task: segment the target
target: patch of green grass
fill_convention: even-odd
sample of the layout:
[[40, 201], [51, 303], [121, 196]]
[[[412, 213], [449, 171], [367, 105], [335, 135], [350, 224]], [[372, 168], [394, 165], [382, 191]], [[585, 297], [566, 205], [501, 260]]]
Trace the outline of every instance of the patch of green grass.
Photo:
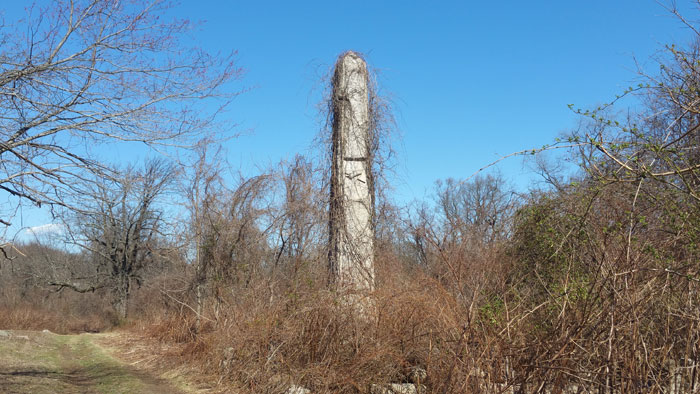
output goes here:
[[[0, 384], [0, 391], [44, 393], [59, 393], [94, 392], [106, 394], [139, 393], [162, 391], [162, 382], [145, 374], [139, 373], [110, 356], [105, 350], [93, 342], [94, 337], [89, 334], [75, 335], [58, 335], [49, 333], [21, 332], [7, 338], [0, 338], [0, 370], [17, 371], [32, 371], [34, 374], [20, 374], [11, 382]], [[27, 335], [29, 339], [23, 338], [19, 335]]]
[[72, 337], [69, 344], [80, 368], [93, 382], [94, 388], [105, 394], [128, 393], [135, 393], [144, 391], [143, 383], [140, 378], [132, 374], [129, 370], [116, 360], [110, 356], [101, 348], [96, 345], [90, 340], [90, 336], [85, 334]]

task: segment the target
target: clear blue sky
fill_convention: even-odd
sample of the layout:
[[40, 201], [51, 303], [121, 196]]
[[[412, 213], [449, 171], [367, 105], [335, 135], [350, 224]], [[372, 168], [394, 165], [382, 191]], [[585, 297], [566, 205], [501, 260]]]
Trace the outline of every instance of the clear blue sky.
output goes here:
[[[371, 67], [378, 69], [381, 89], [392, 98], [400, 132], [396, 200], [404, 202], [430, 194], [434, 180], [450, 177], [463, 178], [502, 155], [552, 142], [558, 134], [574, 126], [577, 120], [566, 104], [588, 107], [609, 100], [637, 79], [634, 55], [653, 73], [658, 67], [647, 59], [666, 42], [686, 43], [691, 34], [654, 0], [535, 1], [446, 1], [424, 2], [400, 1], [352, 1], [352, 7], [338, 1], [251, 1], [183, 0], [172, 14], [206, 22], [192, 35], [201, 45], [213, 51], [238, 51], [238, 64], [246, 70], [240, 86], [251, 89], [235, 100], [229, 116], [244, 134], [226, 145], [230, 163], [248, 173], [298, 153], [308, 153], [321, 123], [317, 108], [324, 88], [322, 79], [341, 52], [352, 49], [364, 53]], [[501, 165], [502, 174], [522, 188], [529, 181], [518, 158]], [[19, 1], [5, 7], [7, 20], [20, 9]], [[693, 2], [678, 0], [680, 8], [690, 9]], [[25, 225], [43, 224], [39, 218]]]
[[[352, 1], [353, 7], [328, 1], [228, 2], [202, 0], [194, 2], [184, 1], [177, 14], [207, 21], [198, 34], [205, 46], [215, 50], [238, 50], [239, 64], [247, 70], [243, 83], [253, 89], [239, 98], [233, 108], [234, 119], [241, 124], [238, 130], [251, 132], [229, 144], [230, 161], [245, 168], [268, 164], [307, 150], [319, 127], [317, 107], [323, 90], [322, 79], [340, 52], [350, 49], [364, 53], [371, 66], [379, 70], [380, 86], [393, 100], [402, 137], [399, 146], [397, 198], [404, 201], [423, 197], [436, 179], [450, 177], [463, 178], [502, 155], [551, 142], [561, 132], [574, 126], [577, 120], [566, 104], [586, 107], [609, 100], [637, 79], [633, 55], [644, 61], [653, 72], [657, 66], [646, 60], [666, 42], [688, 40], [689, 32], [654, 0], [493, 2], [455, 1], [424, 2], [390, 1]], [[522, 160], [514, 159], [501, 166], [503, 174], [522, 186]], [[679, 7], [688, 8], [692, 3], [679, 1]]]

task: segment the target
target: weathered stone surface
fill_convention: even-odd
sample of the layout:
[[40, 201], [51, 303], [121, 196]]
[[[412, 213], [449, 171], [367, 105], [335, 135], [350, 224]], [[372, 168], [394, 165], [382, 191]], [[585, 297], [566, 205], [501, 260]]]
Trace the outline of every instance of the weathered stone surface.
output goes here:
[[370, 394], [420, 394], [426, 392], [426, 388], [422, 385], [418, 385], [410, 383], [392, 383], [387, 385], [379, 385], [373, 384], [370, 388]]
[[427, 372], [425, 369], [418, 367], [412, 367], [409, 372], [408, 375], [409, 380], [415, 384], [419, 384], [426, 381], [427, 377]]
[[310, 394], [311, 390], [308, 389], [301, 386], [293, 385], [289, 387], [289, 389], [284, 393], [287, 394]]
[[364, 60], [355, 52], [347, 52], [338, 60], [333, 80], [333, 123], [332, 150], [333, 154], [331, 180], [330, 213], [330, 242], [329, 267], [332, 278], [338, 287], [364, 294], [374, 289], [374, 266], [373, 262], [374, 240], [373, 218], [374, 214], [374, 191], [371, 167], [372, 161], [370, 150], [370, 117], [367, 67]]
[[221, 361], [220, 362], [220, 367], [224, 369], [228, 369], [234, 355], [234, 348], [232, 347], [228, 347], [223, 350], [223, 357]]

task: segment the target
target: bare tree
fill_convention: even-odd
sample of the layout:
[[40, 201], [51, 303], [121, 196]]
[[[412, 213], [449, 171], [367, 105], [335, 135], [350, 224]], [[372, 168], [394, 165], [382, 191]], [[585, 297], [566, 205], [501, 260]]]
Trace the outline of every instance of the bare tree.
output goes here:
[[221, 175], [222, 170], [220, 154], [221, 150], [210, 152], [206, 144], [198, 146], [196, 150], [197, 158], [194, 166], [184, 166], [183, 171], [190, 169], [192, 173], [181, 186], [183, 193], [186, 197], [185, 203], [188, 213], [189, 222], [184, 233], [185, 244], [190, 244], [194, 251], [193, 261], [194, 271], [194, 279], [193, 284], [195, 292], [196, 306], [196, 327], [199, 329], [203, 312], [207, 282], [214, 262], [205, 256], [206, 240], [207, 233], [211, 231], [211, 223], [221, 216], [220, 210], [223, 206], [222, 201], [225, 189]]
[[474, 316], [475, 308], [483, 294], [483, 289], [494, 286], [499, 280], [501, 266], [492, 262], [502, 260], [499, 255], [503, 245], [509, 238], [517, 201], [514, 194], [507, 189], [505, 182], [500, 176], [487, 175], [474, 177], [469, 181], [458, 181], [451, 179], [436, 184], [436, 198], [434, 206], [426, 204], [420, 206], [409, 223], [409, 228], [415, 259], [427, 269], [429, 273], [449, 288], [451, 288], [468, 307], [470, 317]]
[[444, 225], [448, 228], [446, 232], [459, 237], [464, 241], [471, 237], [480, 242], [488, 244], [506, 239], [510, 231], [510, 220], [515, 208], [515, 194], [505, 188], [505, 182], [501, 175], [489, 175], [475, 177], [469, 182], [458, 182], [451, 178], [437, 183], [437, 202]]
[[82, 208], [79, 212], [69, 211], [70, 218], [66, 223], [70, 243], [85, 251], [91, 258], [95, 268], [95, 272], [93, 278], [82, 278], [68, 282], [52, 280], [48, 284], [81, 292], [93, 291], [98, 288], [107, 287], [113, 292], [115, 309], [119, 317], [123, 319], [127, 317], [129, 300], [133, 284], [140, 284], [142, 272], [147, 265], [157, 259], [161, 248], [159, 239], [163, 234], [163, 213], [158, 204], [158, 200], [166, 190], [174, 175], [173, 167], [161, 160], [152, 160], [147, 163], [142, 171], [133, 168], [128, 171], [132, 174], [117, 182], [106, 180], [93, 183], [91, 188], [82, 194]]
[[191, 21], [163, 18], [171, 3], [164, 0], [141, 1], [133, 0], [57, 0], [51, 2], [37, 3], [27, 9], [27, 18], [14, 25], [0, 26], [0, 179], [0, 192], [15, 200], [14, 206], [5, 206], [0, 214], [0, 223], [9, 226], [17, 206], [23, 199], [36, 204], [67, 205], [64, 194], [75, 192], [74, 184], [95, 178], [85, 173], [106, 174], [111, 171], [89, 149], [101, 143], [132, 141], [150, 146], [186, 146], [209, 130], [215, 115], [225, 108], [235, 94], [228, 86], [241, 72], [233, 65], [232, 56], [221, 57], [212, 55], [200, 49], [187, 47], [181, 38], [193, 27]]
[[316, 245], [321, 244], [321, 236], [326, 233], [321, 229], [326, 210], [322, 208], [321, 188], [315, 182], [313, 164], [300, 155], [296, 155], [292, 162], [283, 164], [280, 175], [284, 193], [284, 199], [277, 215], [276, 228], [278, 239], [278, 252], [275, 259], [275, 266], [286, 259], [294, 279], [303, 260], [311, 260]]
[[200, 213], [201, 221], [200, 228], [201, 234], [198, 258], [201, 263], [196, 281], [200, 284], [201, 297], [208, 295], [215, 299], [215, 317], [218, 316], [224, 293], [235, 292], [236, 288], [246, 288], [268, 259], [270, 250], [267, 241], [272, 227], [268, 220], [269, 204], [266, 200], [271, 177], [268, 173], [250, 178], [242, 177], [232, 191], [224, 190], [217, 196], [210, 195], [210, 200], [204, 200]]

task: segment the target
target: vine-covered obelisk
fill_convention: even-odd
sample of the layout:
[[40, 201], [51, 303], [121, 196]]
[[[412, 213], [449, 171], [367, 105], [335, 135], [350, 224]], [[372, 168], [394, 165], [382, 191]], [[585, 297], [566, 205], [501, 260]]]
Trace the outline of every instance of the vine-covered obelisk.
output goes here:
[[369, 80], [366, 64], [362, 57], [353, 52], [345, 52], [337, 62], [332, 81], [332, 162], [330, 196], [330, 214], [329, 221], [330, 239], [329, 268], [332, 280], [337, 288], [359, 294], [365, 294], [374, 289], [374, 184], [372, 175], [370, 99], [368, 86]]

